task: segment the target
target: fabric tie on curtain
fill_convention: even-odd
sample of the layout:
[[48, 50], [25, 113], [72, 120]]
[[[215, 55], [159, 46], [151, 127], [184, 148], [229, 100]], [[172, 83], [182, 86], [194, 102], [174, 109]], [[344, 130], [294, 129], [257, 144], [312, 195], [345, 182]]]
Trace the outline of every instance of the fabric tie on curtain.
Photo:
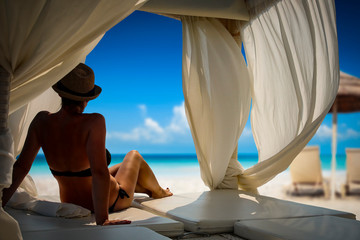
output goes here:
[[[339, 73], [338, 52], [334, 1], [310, 0], [306, 1], [272, 0], [247, 1], [251, 18], [249, 22], [239, 24], [249, 68], [245, 69], [240, 49], [224, 26], [214, 19], [183, 17], [183, 84], [187, 115], [200, 165], [202, 179], [209, 188], [241, 188], [245, 190], [256, 192], [256, 188], [262, 185], [287, 168], [295, 157], [310, 140], [315, 133], [334, 101], [338, 87]], [[250, 91], [252, 100], [251, 121], [253, 134], [259, 155], [259, 163], [248, 169], [243, 170], [235, 152], [238, 140], [248, 116], [250, 100]]]

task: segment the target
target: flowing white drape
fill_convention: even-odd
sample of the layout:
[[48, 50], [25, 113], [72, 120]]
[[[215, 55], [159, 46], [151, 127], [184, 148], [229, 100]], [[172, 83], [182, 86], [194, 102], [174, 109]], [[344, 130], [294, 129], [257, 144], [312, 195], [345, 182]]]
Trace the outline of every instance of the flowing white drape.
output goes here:
[[[240, 49], [230, 34], [218, 20], [198, 17], [183, 17], [183, 88], [186, 112], [192, 134], [201, 171], [202, 178], [206, 185], [212, 188], [216, 187], [222, 182], [229, 163], [235, 164], [234, 169], [241, 168], [237, 160], [237, 148], [237, 142], [246, 123], [250, 108], [250, 85], [245, 62]], [[234, 183], [228, 182], [227, 187], [235, 187]], [[237, 180], [235, 186], [237, 188]]]
[[[184, 92], [189, 122], [194, 140], [203, 180], [212, 189], [234, 186], [233, 182], [238, 181], [238, 186], [251, 192], [287, 168], [293, 159], [308, 142], [315, 133], [331, 106], [338, 88], [339, 71], [337, 39], [334, 1], [304, 0], [257, 1], [249, 1], [251, 20], [242, 26], [242, 36], [247, 58], [250, 86], [242, 84], [241, 90], [236, 88], [238, 82], [247, 79], [247, 74], [242, 72], [243, 64], [233, 65], [235, 57], [230, 58], [226, 55], [241, 55], [240, 50], [233, 50], [234, 43], [229, 38], [210, 35], [214, 28], [224, 35], [225, 28], [215, 20], [195, 18], [183, 18], [184, 34], [183, 70]], [[259, 154], [259, 163], [244, 171], [235, 160], [234, 151], [248, 111], [245, 107], [248, 103], [247, 95], [251, 92], [252, 101], [251, 120], [253, 133]], [[206, 36], [217, 40], [216, 46], [211, 44], [214, 40], [198, 41], [199, 37]], [[232, 87], [223, 87], [224, 79], [227, 79], [226, 86]], [[213, 95], [219, 97], [213, 101]], [[219, 102], [224, 105], [218, 107]]]
[[12, 74], [10, 101], [10, 113], [17, 109], [50, 87], [59, 77], [73, 68], [89, 53], [96, 44], [86, 47], [113, 26], [139, 7], [143, 1], [135, 0], [120, 1], [114, 0], [57, 0], [53, 1], [47, 0], [33, 1], [9, 0], [0, 2], [0, 24], [0, 65]]
[[[12, 167], [15, 157], [13, 146], [15, 145], [15, 152], [18, 153], [23, 141], [23, 135], [28, 124], [38, 107], [36, 103], [25, 106], [59, 80], [84, 59], [97, 43], [105, 32], [142, 5], [147, 0], [41, 0], [37, 1], [5, 0], [0, 2], [0, 90], [1, 94], [0, 105], [0, 191], [11, 184]], [[14, 137], [11, 136], [7, 123], [8, 114], [11, 114], [10, 119]], [[14, 144], [13, 137], [18, 142]], [[58, 104], [49, 106], [57, 107]], [[48, 103], [52, 103], [51, 99]]]
[[12, 134], [14, 143], [14, 154], [15, 156], [19, 155], [21, 151], [25, 141], [27, 135], [27, 131], [32, 120], [38, 112], [45, 110], [51, 112], [55, 112], [60, 109], [61, 100], [57, 93], [50, 88], [30, 102], [14, 112], [9, 115], [9, 128]]
[[256, 5], [249, 11], [254, 13], [249, 23], [244, 26], [242, 35], [250, 72], [252, 76], [252, 104], [251, 119], [253, 134], [258, 150], [260, 163], [245, 171], [239, 178], [239, 182], [242, 187], [253, 189], [263, 184], [279, 173], [287, 168], [293, 159], [303, 148], [313, 136], [330, 108], [336, 96], [339, 82], [339, 68], [335, 10], [334, 0], [303, 0], [289, 1], [284, 0], [271, 3], [271, 7], [259, 9], [263, 6]]

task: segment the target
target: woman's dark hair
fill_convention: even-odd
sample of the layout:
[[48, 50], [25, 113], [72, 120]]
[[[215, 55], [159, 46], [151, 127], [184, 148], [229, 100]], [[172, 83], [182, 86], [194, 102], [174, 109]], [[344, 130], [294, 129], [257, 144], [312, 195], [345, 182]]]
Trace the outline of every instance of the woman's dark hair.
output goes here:
[[61, 96], [62, 102], [62, 106], [81, 106], [82, 102], [83, 101], [77, 101], [62, 97]]

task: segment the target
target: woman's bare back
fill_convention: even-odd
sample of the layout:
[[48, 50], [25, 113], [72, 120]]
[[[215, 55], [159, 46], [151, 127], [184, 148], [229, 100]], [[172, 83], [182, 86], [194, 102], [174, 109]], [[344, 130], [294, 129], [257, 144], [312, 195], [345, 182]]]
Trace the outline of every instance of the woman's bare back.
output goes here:
[[[90, 168], [90, 163], [87, 152], [89, 143], [88, 138], [89, 134], [97, 128], [103, 128], [103, 126], [97, 126], [96, 118], [104, 118], [99, 114], [69, 114], [68, 112], [60, 111], [53, 114], [46, 112], [42, 112], [37, 115], [35, 119], [36, 125], [36, 132], [48, 164], [51, 169], [60, 172], [78, 172]], [[93, 211], [92, 190], [92, 177], [76, 177], [54, 176], [59, 183], [60, 193], [60, 197], [63, 202], [69, 202], [80, 205]], [[97, 146], [100, 148], [105, 146]]]
[[41, 112], [38, 116], [40, 124], [38, 134], [39, 140], [50, 168], [60, 171], [79, 171], [91, 167], [86, 152], [86, 147], [87, 137], [91, 128], [97, 126], [89, 126], [91, 115], [85, 114], [74, 116], [68, 116], [65, 114], [60, 112], [53, 114], [46, 112]]

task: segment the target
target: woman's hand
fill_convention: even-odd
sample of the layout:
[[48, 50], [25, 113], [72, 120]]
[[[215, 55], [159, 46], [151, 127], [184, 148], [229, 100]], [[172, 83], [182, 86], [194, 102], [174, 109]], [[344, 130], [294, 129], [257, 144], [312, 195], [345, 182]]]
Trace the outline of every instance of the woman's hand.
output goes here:
[[116, 219], [114, 220], [104, 220], [106, 221], [102, 224], [103, 226], [110, 225], [116, 225], [129, 224], [132, 222], [128, 220], [122, 220]]

